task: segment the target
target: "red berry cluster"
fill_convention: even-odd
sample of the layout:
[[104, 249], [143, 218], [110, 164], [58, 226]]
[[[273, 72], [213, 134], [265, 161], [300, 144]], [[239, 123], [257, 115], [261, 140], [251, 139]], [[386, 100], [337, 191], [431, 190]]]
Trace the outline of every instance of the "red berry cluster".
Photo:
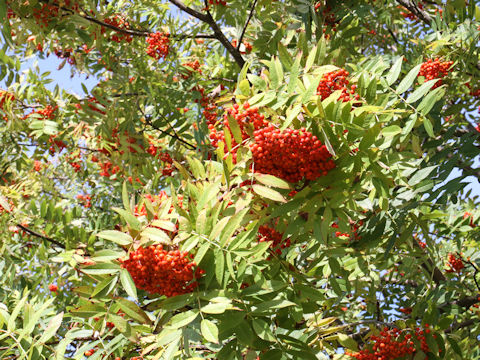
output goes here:
[[459, 273], [465, 266], [461, 257], [457, 257], [455, 254], [449, 253], [448, 256], [448, 262], [447, 266], [449, 266], [449, 268], [445, 271], [448, 272], [455, 272]]
[[[236, 104], [231, 108], [227, 109], [224, 116], [223, 126], [225, 130], [217, 131], [213, 124], [209, 124], [210, 136], [211, 142], [213, 146], [218, 147], [219, 142], [225, 142], [225, 131], [229, 131], [232, 139], [232, 148], [234, 148], [238, 145], [234, 139], [229, 125], [228, 118], [230, 116], [234, 118], [237, 122], [241, 131], [242, 140], [247, 140], [249, 136], [246, 130], [246, 126], [251, 126], [251, 130], [258, 130], [267, 126], [268, 126], [268, 123], [263, 115], [259, 113], [257, 108], [251, 108], [248, 103], [243, 104], [243, 109], [240, 109], [240, 105]], [[232, 149], [233, 160], [236, 161], [236, 149]], [[225, 145], [225, 152], [228, 151], [226, 144]]]
[[208, 0], [208, 3], [211, 5], [221, 5], [225, 6], [227, 5], [227, 1], [225, 0]]
[[[247, 54], [251, 53], [251, 52], [253, 48], [252, 44], [251, 44], [247, 41], [243, 41], [242, 44], [244, 45], [245, 49], [240, 51], [241, 54]], [[238, 44], [238, 42], [235, 38], [231, 43], [233, 47], [237, 48]]]
[[323, 2], [324, 1], [319, 1], [315, 4], [314, 8], [317, 13], [321, 13], [322, 16], [326, 25], [332, 27], [332, 31], [336, 31], [336, 25], [338, 24], [339, 20], [336, 19], [336, 16], [331, 7]]
[[174, 170], [173, 164], [173, 160], [170, 155], [166, 152], [159, 150], [161, 149], [160, 147], [156, 147], [153, 143], [149, 142], [149, 148], [145, 151], [154, 157], [157, 156], [164, 164], [164, 166], [162, 170], [162, 175], [165, 176], [171, 176]]
[[37, 24], [42, 28], [47, 27], [50, 21], [53, 19], [57, 18], [59, 13], [59, 7], [54, 5], [48, 4], [41, 4], [43, 5], [39, 8], [34, 8], [33, 11], [33, 17], [34, 17]]
[[[354, 240], [359, 240], [362, 238], [357, 234], [358, 230], [363, 224], [363, 220], [361, 220], [356, 223], [355, 222], [350, 220], [349, 222], [351, 229], [351, 233], [341, 233], [340, 231], [336, 231], [335, 234], [336, 237], [344, 237], [351, 238], [352, 234]], [[338, 229], [339, 227], [337, 223], [334, 223], [330, 226]]]
[[278, 255], [281, 255], [283, 249], [291, 246], [291, 242], [289, 238], [282, 240], [283, 234], [276, 231], [276, 230], [265, 225], [263, 225], [259, 228], [257, 237], [259, 242], [272, 242], [270, 249]]
[[432, 88], [436, 88], [442, 85], [442, 81], [441, 79], [445, 77], [451, 69], [452, 64], [453, 66], [453, 61], [441, 62], [439, 58], [433, 60], [429, 58], [426, 62], [422, 63], [418, 76], [424, 76], [426, 81], [436, 79], [440, 79]]
[[15, 95], [6, 91], [0, 90], [0, 109], [2, 109], [7, 101], [10, 102], [15, 100]]
[[54, 284], [49, 284], [48, 287], [49, 291], [54, 292], [56, 293], [58, 290], [58, 286]]
[[65, 156], [66, 160], [73, 168], [76, 173], [78, 173], [81, 169], [81, 153], [73, 154], [75, 153], [69, 153], [69, 154]]
[[327, 99], [334, 91], [341, 90], [342, 92], [339, 99], [346, 103], [351, 100], [354, 93], [356, 95], [352, 98], [358, 101], [359, 95], [355, 93], [356, 85], [349, 85], [349, 80], [347, 79], [349, 72], [343, 69], [338, 69], [340, 70], [330, 72], [324, 75], [321, 80], [317, 88], [317, 95], [320, 95], [322, 100]]
[[120, 171], [120, 167], [117, 165], [113, 166], [113, 163], [109, 161], [104, 161], [106, 162], [99, 162], [99, 165], [101, 170], [99, 174], [101, 176], [105, 177], [109, 177], [113, 175], [118, 173]]
[[300, 181], [304, 178], [308, 180], [314, 180], [321, 176], [327, 175], [328, 172], [335, 167], [335, 163], [331, 158], [332, 156], [318, 138], [303, 128], [299, 130], [287, 129], [283, 131], [275, 128], [273, 125], [254, 131], [255, 142], [251, 147], [254, 163], [253, 165], [255, 172], [273, 175], [293, 183]]
[[[124, 30], [128, 30], [130, 26], [129, 22], [126, 19], [119, 15], [115, 15], [111, 18], [109, 18], [102, 20], [107, 24], [111, 25], [119, 29]], [[133, 39], [132, 35], [127, 34], [116, 31], [116, 34], [112, 35], [109, 40], [119, 43], [123, 41], [128, 42], [126, 43], [131, 43]], [[105, 33], [109, 30], [103, 26], [101, 28], [101, 34]]]
[[34, 169], [37, 173], [38, 172], [42, 169], [42, 162], [37, 160], [34, 160]]
[[[164, 191], [159, 191], [161, 192], [157, 195], [146, 194], [144, 197], [149, 200], [154, 208], [160, 206], [162, 202], [163, 202], [168, 199], [168, 194]], [[147, 210], [145, 204], [143, 204], [140, 208], [136, 204], [134, 210], [134, 215], [137, 217], [143, 216], [147, 216]], [[154, 219], [158, 219], [157, 215], [154, 215]], [[173, 209], [173, 204], [170, 211], [170, 213]]]
[[52, 120], [55, 118], [56, 114], [57, 113], [55, 113], [58, 108], [58, 106], [52, 107], [54, 106], [48, 105], [45, 108], [33, 111], [31, 113], [24, 116], [24, 120], [28, 118], [34, 114], [38, 114], [40, 116], [39, 119], [42, 120]]
[[53, 154], [57, 151], [60, 152], [68, 146], [61, 140], [59, 140], [55, 139], [57, 135], [51, 135], [48, 141], [51, 145], [49, 148], [50, 153]]
[[183, 74], [181, 75], [183, 79], [187, 79], [195, 72], [202, 73], [201, 65], [198, 59], [194, 60], [196, 61], [187, 62], [181, 65], [186, 68], [185, 69], [187, 73], [188, 74]]
[[[416, 328], [413, 335], [409, 333], [403, 335], [401, 330], [396, 328], [392, 329], [384, 328], [379, 336], [372, 336], [373, 345], [368, 348], [364, 349], [357, 353], [346, 352], [346, 355], [359, 360], [392, 360], [404, 357], [416, 353], [415, 345], [412, 339], [413, 336], [421, 343], [421, 350], [425, 353], [429, 353], [429, 348], [427, 344], [425, 334], [430, 333], [429, 325], [425, 323], [425, 331]], [[428, 359], [427, 355], [424, 359]]]
[[[212, 98], [206, 95], [205, 93], [205, 89], [201, 87], [198, 86], [193, 89], [201, 93], [201, 100], [195, 100], [195, 102], [199, 102], [202, 108], [203, 108], [203, 112], [202, 112], [205, 117], [207, 121], [207, 125], [211, 125], [214, 126], [217, 122], [217, 107]], [[221, 88], [223, 91], [223, 86]]]
[[[463, 216], [463, 219], [467, 219], [470, 218], [470, 220], [469, 225], [474, 228], [476, 227], [476, 225], [473, 221], [474, 219], [473, 214], [472, 214], [469, 212], [465, 212]], [[480, 125], [476, 126], [480, 128]]]
[[[400, 15], [407, 19], [414, 20], [417, 18], [416, 15], [411, 12], [400, 11]], [[415, 5], [419, 8], [417, 9], [423, 10], [424, 6], [424, 4], [420, 1]], [[398, 6], [398, 8], [403, 9], [405, 9], [401, 6]]]
[[90, 208], [91, 206], [91, 199], [90, 195], [88, 195], [78, 194], [77, 197], [78, 200], [83, 203], [84, 207], [86, 208]]
[[162, 244], [145, 248], [141, 247], [134, 252], [132, 252], [127, 260], [121, 261], [123, 267], [128, 270], [137, 288], [144, 290], [152, 294], [159, 294], [169, 297], [192, 292], [198, 285], [195, 280], [201, 276], [204, 272], [198, 268], [195, 269], [196, 265], [192, 260], [192, 255], [178, 250], [164, 250]]
[[160, 58], [164, 58], [168, 55], [169, 51], [169, 34], [167, 33], [157, 32], [149, 34], [146, 40], [148, 44], [147, 50], [147, 54], [155, 59], [159, 60]]

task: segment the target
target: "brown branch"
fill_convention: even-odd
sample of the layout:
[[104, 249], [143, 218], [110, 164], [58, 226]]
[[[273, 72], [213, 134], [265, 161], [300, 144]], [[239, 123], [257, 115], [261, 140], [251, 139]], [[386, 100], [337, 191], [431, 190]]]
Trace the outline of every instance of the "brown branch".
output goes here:
[[207, 15], [204, 14], [186, 6], [182, 1], [178, 0], [169, 0], [169, 1], [181, 10], [198, 19], [202, 21], [203, 22], [208, 23], [209, 20]]
[[241, 68], [244, 66], [245, 62], [239, 50], [233, 46], [229, 40], [225, 36], [218, 25], [213, 18], [208, 10], [206, 15], [186, 6], [182, 1], [178, 0], [168, 0], [173, 4], [183, 11], [204, 22], [213, 30], [214, 34], [214, 38], [221, 42], [229, 53], [231, 54], [235, 61]]
[[258, 0], [254, 0], [251, 8], [249, 16], [244, 26], [240, 37], [239, 38], [237, 46], [236, 50], [237, 48], [238, 52], [241, 45], [248, 26], [253, 16], [255, 9]]
[[411, 0], [397, 0], [397, 2], [406, 8], [426, 24], [431, 26], [432, 20], [432, 19], [428, 13], [424, 11], [419, 8], [418, 7], [415, 1]]
[[45, 240], [63, 249], [67, 248], [65, 246], [65, 245], [53, 239], [41, 234], [34, 231], [23, 225], [19, 224], [17, 224], [17, 228], [18, 227], [27, 233], [34, 236]]

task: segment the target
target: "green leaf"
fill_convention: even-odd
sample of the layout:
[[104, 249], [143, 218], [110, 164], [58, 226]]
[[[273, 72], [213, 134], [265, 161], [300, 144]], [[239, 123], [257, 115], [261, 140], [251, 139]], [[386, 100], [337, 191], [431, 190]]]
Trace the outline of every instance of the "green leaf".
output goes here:
[[101, 250], [97, 252], [92, 255], [91, 260], [95, 262], [106, 262], [117, 259], [125, 255], [125, 252], [121, 251], [117, 251], [105, 249], [106, 250]]
[[348, 349], [354, 350], [358, 350], [358, 346], [354, 339], [353, 338], [342, 333], [338, 333], [340, 334], [337, 334], [338, 338], [338, 342], [344, 347]]
[[175, 329], [183, 327], [189, 324], [195, 320], [198, 316], [199, 315], [199, 311], [198, 309], [194, 309], [192, 310], [186, 311], [178, 314], [172, 317], [172, 318], [169, 322], [168, 328]]
[[220, 236], [220, 240], [219, 244], [222, 248], [224, 246], [234, 233], [238, 230], [241, 223], [246, 213], [250, 210], [249, 208], [245, 208], [234, 215], [225, 227]]
[[312, 97], [316, 92], [319, 83], [321, 78], [324, 75], [319, 75], [321, 76], [316, 77], [309, 86], [303, 94], [302, 93], [301, 102], [302, 104], [306, 104]]
[[396, 90], [397, 94], [401, 94], [403, 93], [411, 87], [417, 77], [418, 74], [420, 70], [421, 64], [419, 64], [411, 70], [410, 71], [406, 76], [400, 83]]
[[139, 220], [129, 211], [123, 209], [117, 208], [112, 208], [112, 210], [113, 210], [119, 214], [127, 223], [133, 230], [135, 230], [139, 231], [141, 228], [141, 224]]
[[201, 312], [203, 313], [212, 314], [220, 314], [224, 313], [226, 309], [231, 307], [230, 304], [226, 303], [209, 303], [201, 308]]
[[434, 79], [428, 81], [424, 83], [409, 96], [406, 101], [408, 103], [412, 103], [418, 100], [424, 96], [438, 81], [440, 79]]
[[285, 189], [290, 189], [291, 185], [286, 181], [272, 175], [266, 174], [255, 173], [255, 176], [256, 180], [265, 185], [278, 188]]
[[308, 72], [314, 63], [317, 55], [318, 46], [315, 46], [310, 52], [307, 58], [306, 63], [304, 70], [304, 73], [308, 73]]
[[173, 242], [172, 241], [168, 235], [162, 230], [154, 227], [149, 227], [147, 228], [141, 232], [141, 236], [149, 239], [157, 243], [169, 245]]
[[402, 132], [402, 130], [399, 126], [395, 125], [392, 125], [387, 127], [382, 130], [382, 134], [386, 137], [392, 137]]
[[141, 324], [146, 324], [151, 326], [152, 322], [146, 313], [137, 305], [133, 302], [123, 298], [118, 298], [117, 301], [122, 311], [133, 319], [137, 321]]
[[278, 192], [274, 190], [264, 186], [256, 184], [255, 183], [252, 187], [254, 192], [260, 196], [271, 200], [280, 202], [284, 203], [287, 202], [283, 196]]
[[429, 136], [433, 138], [435, 136], [433, 130], [433, 126], [429, 119], [425, 117], [423, 119], [423, 124], [426, 131]]
[[287, 92], [289, 95], [295, 91], [300, 72], [300, 66], [302, 55], [300, 52], [296, 57], [295, 61], [293, 65], [289, 76], [289, 80], [287, 90]]
[[427, 178], [438, 166], [434, 165], [435, 166], [431, 166], [423, 168], [419, 170], [412, 176], [408, 182], [409, 186], [414, 186], [418, 184], [423, 180]]
[[286, 300], [273, 300], [269, 301], [266, 301], [257, 305], [255, 310], [252, 311], [252, 314], [259, 314], [265, 312], [269, 312], [276, 309], [279, 309], [292, 306], [295, 306], [296, 304], [290, 301]]
[[386, 80], [388, 85], [391, 86], [398, 78], [400, 74], [403, 61], [404, 57], [402, 55], [395, 63], [387, 75]]
[[121, 268], [118, 264], [108, 263], [100, 263], [102, 264], [97, 264], [85, 267], [82, 270], [83, 273], [94, 275], [102, 275], [113, 274], [118, 272], [122, 269]]
[[[227, 116], [229, 126], [232, 133], [237, 144], [241, 144], [243, 141], [242, 135], [240, 127], [238, 123], [234, 117], [230, 115]], [[225, 132], [229, 130], [227, 129], [223, 130], [225, 131]]]
[[255, 332], [261, 339], [271, 342], [275, 342], [277, 340], [276, 339], [272, 332], [270, 328], [270, 325], [265, 321], [261, 319], [257, 318], [252, 320], [252, 325]]
[[125, 209], [130, 209], [130, 204], [128, 196], [127, 183], [126, 181], [123, 182], [122, 191], [122, 201]]
[[55, 335], [62, 323], [64, 313], [62, 312], [52, 318], [49, 322], [47, 326], [47, 327], [38, 341], [40, 343], [44, 343], [49, 340], [49, 339]]
[[169, 221], [165, 220], [154, 220], [151, 222], [151, 226], [157, 227], [164, 230], [168, 231], [173, 232], [177, 231], [177, 228], [175, 224]]
[[222, 284], [223, 277], [225, 270], [225, 259], [222, 250], [218, 249], [215, 253], [215, 275], [217, 280], [219, 284]]
[[132, 278], [130, 274], [126, 269], [122, 269], [120, 272], [120, 280], [122, 285], [124, 289], [130, 297], [132, 297], [136, 302], [137, 300], [137, 294], [136, 287]]
[[201, 332], [203, 337], [208, 341], [214, 343], [218, 343], [218, 329], [216, 325], [211, 321], [207, 319], [203, 319], [201, 323]]

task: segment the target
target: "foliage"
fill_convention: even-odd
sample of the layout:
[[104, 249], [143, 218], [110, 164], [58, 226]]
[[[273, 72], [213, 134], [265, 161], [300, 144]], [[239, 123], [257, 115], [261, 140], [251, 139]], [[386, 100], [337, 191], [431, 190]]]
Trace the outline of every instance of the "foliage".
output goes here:
[[[464, 191], [467, 177], [480, 178], [480, 169], [476, 168], [480, 145], [476, 122], [480, 91], [478, 48], [480, 32], [480, 8], [472, 1], [355, 0], [199, 1], [0, 0], [0, 17], [2, 24], [0, 123], [0, 222], [3, 227], [0, 250], [0, 359], [266, 359], [444, 359], [480, 358], [479, 340], [480, 267], [478, 198]], [[36, 66], [21, 70], [30, 59], [58, 56], [74, 75], [86, 74], [99, 82], [81, 95], [51, 84], [53, 77]]]

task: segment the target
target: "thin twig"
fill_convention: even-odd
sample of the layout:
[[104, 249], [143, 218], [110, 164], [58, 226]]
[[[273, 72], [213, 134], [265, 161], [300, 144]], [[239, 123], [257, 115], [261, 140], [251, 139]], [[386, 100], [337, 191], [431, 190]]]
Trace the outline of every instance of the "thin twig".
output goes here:
[[36, 237], [41, 238], [63, 249], [67, 248], [65, 246], [65, 245], [53, 239], [41, 234], [36, 232], [21, 224], [17, 224], [17, 228], [18, 227], [24, 231]]
[[248, 26], [253, 16], [257, 2], [257, 0], [254, 0], [251, 8], [249, 16], [244, 26], [240, 37], [239, 38], [237, 46], [237, 50], [239, 50], [240, 46], [241, 45]]

